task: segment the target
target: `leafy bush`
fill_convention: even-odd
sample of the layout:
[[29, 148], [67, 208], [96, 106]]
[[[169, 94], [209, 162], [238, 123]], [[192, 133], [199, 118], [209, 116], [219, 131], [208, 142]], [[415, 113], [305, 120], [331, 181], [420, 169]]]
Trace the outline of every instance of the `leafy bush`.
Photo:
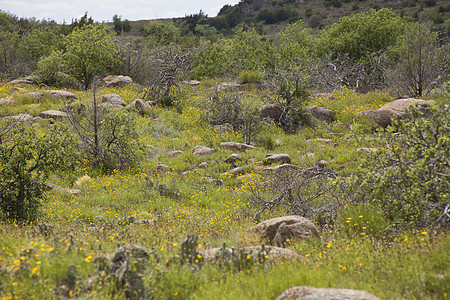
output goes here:
[[238, 81], [243, 84], [256, 83], [261, 83], [264, 79], [264, 75], [257, 71], [243, 71], [239, 74]]
[[358, 173], [353, 177], [351, 189], [358, 200], [364, 202], [369, 202], [380, 208], [384, 215], [394, 226], [409, 223], [449, 223], [448, 210], [450, 203], [450, 184], [448, 178], [450, 167], [450, 109], [448, 105], [435, 107], [428, 111], [426, 118], [418, 109], [410, 112], [412, 119], [408, 121], [393, 121], [394, 125], [379, 135], [380, 145], [387, 147], [383, 150], [376, 152], [367, 158], [361, 166]]
[[39, 209], [41, 205], [41, 199], [45, 191], [48, 187], [45, 182], [51, 172], [56, 170], [60, 170], [70, 166], [71, 148], [71, 139], [66, 137], [66, 130], [57, 126], [51, 128], [48, 133], [43, 134], [32, 128], [17, 127], [15, 123], [0, 129], [0, 177], [2, 178], [0, 184], [0, 205], [1, 217], [22, 222], [34, 221], [39, 215]]

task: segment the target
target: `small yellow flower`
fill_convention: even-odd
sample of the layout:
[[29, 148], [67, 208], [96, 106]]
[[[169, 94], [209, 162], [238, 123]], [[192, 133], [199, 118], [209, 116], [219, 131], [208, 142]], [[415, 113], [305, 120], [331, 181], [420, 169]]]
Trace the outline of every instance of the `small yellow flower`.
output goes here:
[[405, 242], [408, 241], [408, 235], [407, 237], [405, 234], [404, 239]]
[[247, 260], [251, 258], [251, 255], [249, 253], [247, 256]]
[[38, 267], [34, 267], [32, 271], [33, 274], [36, 274], [38, 271]]
[[330, 241], [327, 245], [326, 247], [329, 248], [331, 247], [332, 241]]

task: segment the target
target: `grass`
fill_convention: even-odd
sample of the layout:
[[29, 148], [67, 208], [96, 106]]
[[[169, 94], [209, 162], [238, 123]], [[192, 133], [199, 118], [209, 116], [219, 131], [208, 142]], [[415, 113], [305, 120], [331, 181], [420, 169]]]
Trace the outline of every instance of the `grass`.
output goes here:
[[[104, 175], [82, 162], [71, 172], [57, 172], [48, 180], [63, 187], [81, 189], [81, 194], [73, 195], [53, 190], [48, 192], [42, 202], [43, 214], [37, 222], [28, 226], [7, 222], [0, 222], [0, 299], [48, 299], [52, 298], [111, 299], [132, 298], [135, 290], [142, 298], [167, 299], [273, 299], [286, 289], [298, 285], [341, 288], [363, 289], [383, 299], [443, 299], [449, 291], [448, 279], [450, 240], [447, 233], [428, 228], [389, 233], [389, 226], [374, 208], [349, 206], [342, 211], [335, 224], [321, 227], [321, 239], [291, 242], [288, 247], [303, 256], [299, 261], [277, 261], [261, 263], [247, 263], [245, 258], [226, 267], [209, 262], [192, 264], [180, 261], [182, 243], [187, 236], [194, 234], [199, 238], [197, 248], [221, 247], [224, 242], [233, 247], [252, 245], [253, 241], [243, 230], [254, 224], [255, 211], [250, 205], [250, 188], [261, 182], [261, 166], [250, 163], [250, 159], [262, 160], [267, 153], [288, 153], [294, 163], [307, 167], [322, 159], [328, 161], [328, 167], [345, 176], [352, 174], [365, 154], [356, 150], [360, 147], [377, 147], [370, 138], [361, 145], [353, 137], [348, 125], [358, 121], [354, 117], [358, 111], [376, 108], [393, 99], [388, 93], [372, 93], [361, 95], [349, 90], [335, 92], [335, 99], [313, 99], [309, 104], [334, 109], [338, 119], [332, 124], [317, 123], [314, 128], [304, 128], [294, 135], [285, 135], [274, 125], [268, 125], [260, 136], [261, 146], [241, 154], [244, 159], [236, 164], [245, 167], [246, 174], [237, 176], [224, 175], [231, 166], [222, 162], [233, 152], [219, 148], [221, 141], [244, 141], [239, 133], [218, 131], [204, 121], [202, 101], [210, 95], [209, 84], [183, 88], [176, 108], [165, 109], [155, 106], [152, 115], [139, 119], [138, 131], [142, 142], [157, 148], [148, 150], [139, 167]], [[62, 103], [48, 94], [40, 102], [10, 93], [10, 87], [3, 85], [0, 89], [0, 97], [14, 99], [15, 104], [1, 107], [0, 113], [4, 116], [27, 112], [36, 115], [43, 110], [60, 108]], [[129, 268], [118, 273], [108, 269], [119, 246], [131, 249], [141, 245], [150, 255], [143, 261], [130, 255], [126, 256]], [[144, 95], [138, 85], [122, 89], [100, 89], [98, 94], [118, 93], [127, 104]], [[164, 196], [147, 184], [146, 177], [179, 193], [180, 197]], [[213, 147], [218, 151], [208, 156], [196, 157], [189, 150], [198, 145]], [[76, 92], [78, 101], [88, 105], [93, 91]], [[286, 215], [284, 208], [264, 212], [262, 219]], [[74, 188], [73, 182], [86, 174], [93, 178]], [[156, 171], [158, 161], [168, 165], [172, 170]], [[174, 149], [183, 151], [177, 157], [168, 157], [166, 153]], [[219, 186], [202, 177], [222, 179], [224, 184]], [[259, 91], [251, 90], [247, 99], [259, 99]], [[34, 86], [25, 86], [28, 92], [42, 90]], [[308, 141], [326, 137], [332, 142]], [[191, 167], [202, 162], [209, 163], [203, 168]], [[273, 144], [277, 138], [283, 142], [278, 147]], [[141, 282], [146, 289], [140, 295], [139, 288]]]

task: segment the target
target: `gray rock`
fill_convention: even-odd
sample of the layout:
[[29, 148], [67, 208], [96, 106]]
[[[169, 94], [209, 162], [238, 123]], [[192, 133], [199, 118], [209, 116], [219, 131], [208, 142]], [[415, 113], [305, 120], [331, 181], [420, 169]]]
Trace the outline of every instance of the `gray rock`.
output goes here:
[[174, 157], [178, 156], [184, 152], [180, 150], [172, 150], [173, 151], [169, 151], [167, 154], [168, 157]]
[[361, 290], [344, 289], [322, 288], [316, 288], [308, 286], [298, 286], [287, 289], [274, 300], [380, 300], [379, 298], [365, 291]]
[[106, 76], [108, 77], [103, 78], [103, 80], [107, 86], [108, 87], [118, 87], [122, 88], [133, 84], [133, 82], [132, 78], [128, 76], [118, 75], [117, 76], [113, 75]]
[[262, 171], [269, 172], [297, 172], [302, 169], [301, 168], [300, 166], [289, 164], [284, 164], [280, 165], [276, 165], [278, 166], [264, 168]]
[[67, 91], [57, 90], [47, 90], [43, 92], [49, 93], [55, 96], [65, 100], [70, 100], [77, 99], [76, 95], [72, 93]]
[[242, 159], [241, 155], [236, 153], [231, 154], [224, 162], [226, 163], [233, 164], [237, 162], [235, 161], [241, 161]]
[[387, 103], [382, 106], [381, 106], [379, 110], [386, 110], [398, 112], [398, 113], [403, 114], [407, 111], [406, 110], [412, 106], [417, 106], [418, 109], [423, 110], [427, 108], [429, 106], [435, 105], [435, 101], [431, 100], [430, 101], [426, 101], [419, 99], [409, 98], [405, 98], [407, 99], [398, 99], [391, 102]]
[[68, 116], [66, 112], [59, 111], [55, 110], [49, 110], [47, 111], [41, 112], [39, 115], [39, 117], [46, 119], [60, 119], [64, 118]]
[[362, 147], [360, 148], [359, 149], [358, 147], [357, 152], [361, 152], [372, 153], [376, 152], [379, 150], [376, 148], [372, 148]]
[[226, 90], [234, 88], [238, 88], [242, 86], [241, 84], [229, 82], [224, 82], [212, 87], [211, 89], [214, 90]]
[[196, 80], [190, 80], [186, 81], [182, 81], [178, 84], [184, 85], [197, 86], [201, 84], [201, 82]]
[[38, 99], [42, 97], [43, 95], [43, 93], [41, 92], [31, 92], [21, 95], [24, 97], [34, 98]]
[[292, 161], [291, 160], [290, 156], [287, 154], [268, 154], [266, 155], [267, 157], [263, 160], [264, 165], [269, 165], [275, 163], [291, 164]]
[[75, 195], [81, 193], [81, 190], [73, 189], [67, 189], [54, 184], [48, 183], [47, 185], [52, 188], [61, 192], [67, 193], [73, 195]]
[[307, 143], [329, 143], [333, 140], [330, 139], [322, 138], [318, 138], [314, 139], [306, 140]]
[[34, 82], [31, 78], [22, 78], [24, 79], [19, 79], [13, 80], [9, 82], [8, 81], [8, 85], [25, 84], [31, 85], [35, 83]]
[[268, 239], [270, 243], [275, 244], [279, 246], [283, 246], [287, 240], [300, 239], [304, 239], [312, 237], [319, 237], [319, 232], [313, 222], [303, 217], [295, 215], [285, 216], [264, 221], [246, 230], [259, 234], [264, 238]]
[[217, 151], [214, 149], [203, 146], [196, 146], [190, 151], [194, 154], [198, 156], [203, 156], [211, 154]]
[[135, 109], [137, 110], [139, 114], [144, 115], [149, 114], [151, 113], [153, 109], [151, 105], [146, 101], [140, 99], [136, 99], [127, 106], [126, 105], [127, 110]]
[[223, 142], [221, 143], [220, 143], [219, 147], [229, 150], [236, 151], [245, 152], [243, 151], [254, 149], [255, 147], [244, 143], [232, 142]]
[[278, 105], [272, 104], [269, 104], [261, 106], [260, 111], [260, 115], [261, 119], [268, 118], [269, 118], [276, 122], [279, 122], [281, 117], [283, 113], [283, 108]]
[[357, 113], [357, 116], [361, 116], [366, 118], [372, 121], [380, 127], [382, 128], [386, 128], [392, 124], [392, 118], [396, 117], [397, 118], [402, 118], [402, 114], [398, 112], [391, 110], [390, 110], [384, 109], [386, 110], [365, 111], [364, 111]]
[[102, 103], [107, 105], [116, 106], [125, 106], [125, 102], [124, 101], [119, 95], [115, 94], [106, 94], [108, 95], [103, 95], [101, 98]]
[[15, 102], [12, 100], [7, 99], [3, 98], [0, 98], [0, 105], [7, 104], [12, 104]]
[[11, 119], [20, 122], [31, 122], [33, 118], [32, 116], [27, 113], [23, 113], [23, 114], [12, 116], [5, 117], [2, 119]]
[[219, 179], [217, 179], [209, 177], [200, 177], [203, 179], [207, 181], [216, 185], [216, 186], [220, 186], [224, 184], [223, 180]]
[[310, 107], [306, 107], [303, 111], [310, 114], [315, 118], [319, 120], [324, 122], [331, 123], [334, 121], [334, 113], [332, 110], [320, 107], [314, 106]]
[[242, 250], [246, 255], [250, 254], [250, 259], [254, 260], [258, 260], [258, 254], [260, 253], [269, 257], [265, 258], [270, 261], [283, 260], [298, 260], [302, 259], [302, 256], [296, 252], [292, 250], [278, 247], [270, 246], [264, 246], [264, 252], [262, 246], [248, 246], [244, 247], [235, 249], [231, 248], [212, 248], [204, 250], [199, 251], [203, 258], [210, 261], [215, 261], [219, 259], [224, 259], [222, 260], [230, 259], [233, 255], [239, 257]]
[[327, 164], [327, 161], [323, 160], [321, 160], [316, 163], [316, 164], [318, 168], [325, 168]]
[[12, 87], [11, 89], [11, 93], [17, 92], [24, 93], [26, 92], [26, 89], [18, 87]]

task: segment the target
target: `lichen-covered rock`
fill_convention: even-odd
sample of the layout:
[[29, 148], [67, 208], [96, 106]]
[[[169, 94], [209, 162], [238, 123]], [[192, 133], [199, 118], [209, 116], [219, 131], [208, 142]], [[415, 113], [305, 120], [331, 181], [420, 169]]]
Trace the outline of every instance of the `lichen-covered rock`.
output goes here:
[[329, 123], [332, 123], [334, 119], [334, 113], [332, 110], [316, 106], [311, 106], [313, 107], [307, 107], [303, 109], [303, 111], [310, 114], [315, 118], [321, 121]]
[[263, 160], [264, 165], [269, 165], [274, 163], [291, 164], [292, 161], [291, 160], [290, 156], [287, 154], [268, 154], [266, 155], [267, 157]]
[[116, 106], [125, 106], [125, 102], [124, 101], [119, 95], [115, 94], [106, 94], [108, 95], [103, 95], [101, 98], [102, 103], [107, 105]]
[[131, 77], [127, 76], [120, 75], [114, 76], [115, 75], [110, 75], [104, 78], [103, 79], [103, 80], [107, 86], [108, 87], [120, 87], [120, 88], [128, 86], [133, 84], [133, 81]]
[[198, 156], [203, 156], [211, 154], [217, 151], [214, 149], [203, 146], [196, 146], [190, 151], [194, 154]]
[[66, 100], [72, 100], [77, 98], [75, 94], [72, 93], [67, 91], [57, 90], [47, 90], [43, 92], [52, 94], [52, 95], [60, 98]]
[[151, 105], [148, 102], [141, 99], [136, 99], [127, 106], [127, 110], [136, 109], [139, 114], [142, 115], [150, 114], [151, 113], [153, 109]]
[[280, 122], [280, 119], [283, 113], [283, 108], [278, 105], [274, 104], [269, 104], [261, 106], [260, 111], [260, 115], [261, 119], [269, 118], [276, 122]]
[[292, 250], [278, 247], [270, 246], [250, 246], [244, 247], [235, 249], [231, 248], [212, 248], [200, 251], [200, 255], [205, 259], [211, 261], [215, 261], [219, 259], [225, 260], [230, 259], [233, 255], [239, 257], [241, 253], [241, 251], [247, 255], [250, 255], [249, 259], [258, 260], [258, 254], [262, 254], [266, 256], [269, 261], [280, 260], [299, 260], [303, 257], [298, 253]]
[[386, 110], [363, 111], [356, 114], [359, 116], [365, 117], [370, 120], [371, 120], [375, 123], [382, 128], [386, 128], [392, 124], [392, 118], [397, 117], [395, 118], [400, 118], [403, 116], [400, 113], [392, 110]]
[[316, 288], [308, 286], [296, 286], [288, 289], [278, 296], [275, 300], [380, 300], [379, 298], [365, 291], [361, 290], [344, 289], [322, 288]]
[[303, 239], [311, 237], [319, 237], [319, 232], [313, 222], [303, 217], [295, 215], [285, 216], [267, 220], [260, 223], [246, 230], [260, 234], [263, 238], [267, 238], [271, 244], [275, 244], [279, 246], [283, 246], [287, 240], [298, 239]]
[[39, 114], [39, 117], [46, 119], [60, 119], [64, 118], [68, 116], [66, 112], [59, 111], [55, 110], [46, 110], [48, 111], [44, 111]]
[[244, 143], [232, 142], [223, 142], [221, 143], [220, 143], [219, 147], [229, 150], [243, 152], [247, 150], [250, 150], [255, 148], [255, 147]]

